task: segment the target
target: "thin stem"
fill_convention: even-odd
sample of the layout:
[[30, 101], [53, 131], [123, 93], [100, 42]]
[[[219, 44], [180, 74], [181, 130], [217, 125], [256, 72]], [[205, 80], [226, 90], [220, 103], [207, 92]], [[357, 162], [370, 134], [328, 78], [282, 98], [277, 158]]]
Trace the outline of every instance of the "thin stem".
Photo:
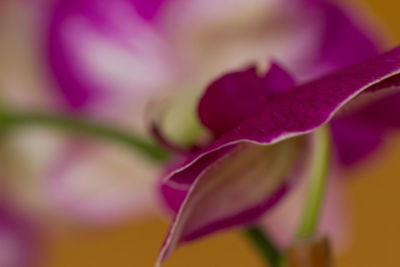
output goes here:
[[269, 266], [274, 267], [279, 267], [281, 263], [281, 253], [264, 231], [259, 228], [255, 226], [252, 226], [244, 229], [245, 234], [248, 238], [258, 250], [261, 255]]
[[314, 236], [318, 223], [323, 203], [326, 184], [326, 178], [328, 173], [330, 158], [330, 135], [328, 126], [322, 126], [314, 132], [313, 141], [314, 139], [313, 149], [313, 153], [311, 165], [311, 174], [308, 191], [304, 208], [296, 238], [299, 240], [307, 239]]
[[157, 161], [163, 161], [167, 159], [168, 154], [165, 150], [153, 143], [144, 139], [134, 134], [123, 131], [112, 126], [93, 122], [85, 119], [66, 115], [56, 115], [36, 113], [20, 113], [12, 112], [2, 109], [0, 116], [0, 126], [4, 129], [12, 129], [16, 127], [30, 125], [37, 125], [61, 129], [79, 133], [107, 139], [122, 143], [123, 144], [144, 154], [150, 158]]

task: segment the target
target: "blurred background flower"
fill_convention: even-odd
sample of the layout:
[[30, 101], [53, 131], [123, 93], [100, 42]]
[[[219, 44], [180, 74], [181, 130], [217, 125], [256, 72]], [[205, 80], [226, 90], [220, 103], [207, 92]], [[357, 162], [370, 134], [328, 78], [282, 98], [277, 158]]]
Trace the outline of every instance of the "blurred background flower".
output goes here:
[[[335, 11], [314, 1], [225, 1], [184, 1], [176, 0], [154, 1], [111, 1], [39, 0], [35, 1], [5, 0], [0, 4], [1, 56], [0, 71], [1, 100], [9, 106], [25, 110], [37, 109], [79, 114], [129, 130], [134, 129], [146, 136], [153, 118], [159, 123], [164, 135], [183, 146], [197, 138], [200, 129], [195, 118], [195, 102], [207, 83], [221, 74], [250, 64], [272, 58], [286, 67], [301, 81], [346, 63], [333, 61], [338, 53], [350, 56], [374, 52], [374, 45], [363, 47], [340, 46], [343, 39], [351, 42], [358, 36], [347, 27], [331, 32], [326, 30]], [[100, 141], [90, 141], [83, 137], [63, 134], [34, 127], [2, 138], [2, 169], [5, 183], [14, 207], [45, 225], [45, 238], [50, 247], [43, 257], [43, 266], [84, 266], [88, 265], [151, 266], [155, 259], [165, 226], [153, 212], [159, 208], [154, 190], [157, 176], [161, 171], [154, 164], [124, 148]], [[369, 20], [356, 4], [351, 7], [344, 3], [355, 22], [369, 37], [386, 35], [376, 31], [375, 22]], [[226, 251], [249, 251], [233, 234], [209, 242], [215, 242], [215, 249]], [[395, 25], [396, 19], [380, 9], [391, 2], [379, 5], [370, 0], [366, 1], [387, 25]], [[241, 266], [240, 261], [257, 263], [257, 257], [245, 252], [229, 266]], [[171, 264], [176, 266], [188, 256], [184, 249]], [[225, 261], [218, 266], [230, 265]], [[208, 265], [199, 261], [200, 266]]]

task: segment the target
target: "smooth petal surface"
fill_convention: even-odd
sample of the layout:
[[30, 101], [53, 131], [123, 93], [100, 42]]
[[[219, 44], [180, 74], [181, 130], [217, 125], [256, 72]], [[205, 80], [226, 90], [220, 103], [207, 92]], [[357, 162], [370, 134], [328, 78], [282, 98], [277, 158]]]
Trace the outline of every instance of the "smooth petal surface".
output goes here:
[[[261, 146], [249, 143], [244, 143], [237, 146], [210, 167], [204, 170], [190, 189], [176, 216], [160, 255], [159, 262], [163, 261], [176, 246], [183, 241], [188, 241], [230, 226], [252, 222], [278, 201], [287, 191], [294, 179], [305, 173], [307, 164], [304, 164], [307, 159], [308, 143], [307, 138], [298, 137], [272, 146]], [[173, 191], [168, 192], [164, 190], [166, 194], [176, 197]], [[170, 198], [175, 204], [179, 204], [179, 199]]]
[[378, 54], [378, 43], [379, 39], [374, 35], [370, 24], [363, 24], [359, 18], [360, 14], [352, 10], [347, 10], [340, 7], [331, 1], [315, 1], [314, 5], [317, 5], [324, 17], [320, 23], [323, 26], [321, 42], [320, 46], [316, 55], [315, 62], [311, 65], [312, 71], [308, 70], [309, 74], [307, 76], [311, 78], [357, 62]]
[[217, 136], [219, 136], [240, 124], [245, 119], [257, 113], [266, 105], [270, 98], [288, 89], [293, 87], [295, 83], [292, 77], [288, 74], [276, 64], [272, 64], [267, 74], [262, 77], [258, 74], [256, 68], [252, 67], [244, 71], [232, 73], [223, 76], [214, 82], [209, 86], [199, 102], [198, 111], [199, 117], [202, 123], [206, 126]]

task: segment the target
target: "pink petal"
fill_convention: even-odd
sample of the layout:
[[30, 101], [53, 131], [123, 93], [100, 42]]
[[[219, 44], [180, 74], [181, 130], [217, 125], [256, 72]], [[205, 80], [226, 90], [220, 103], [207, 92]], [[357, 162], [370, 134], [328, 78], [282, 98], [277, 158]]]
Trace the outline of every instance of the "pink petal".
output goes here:
[[[296, 165], [305, 166], [299, 157], [286, 155], [285, 146], [294, 140], [291, 138], [309, 133], [330, 120], [344, 105], [364, 91], [373, 92], [399, 83], [400, 63], [400, 47], [382, 55], [343, 69], [312, 82], [294, 88], [271, 99], [262, 111], [244, 121], [188, 160], [184, 165], [171, 173], [165, 180], [171, 187], [189, 188], [189, 192], [173, 222], [159, 257], [159, 262], [165, 259], [181, 241], [189, 240], [222, 228], [245, 223], [255, 219], [278, 200], [276, 194], [282, 194], [282, 189], [292, 176], [298, 176]], [[288, 156], [283, 161], [287, 173], [267, 173], [274, 168], [264, 169], [268, 157], [278, 159], [281, 154]], [[263, 179], [263, 174], [268, 174], [273, 178]], [[266, 180], [270, 183], [265, 187]]]
[[304, 163], [307, 159], [308, 143], [307, 138], [296, 138], [271, 146], [261, 146], [249, 143], [243, 143], [237, 146], [217, 161], [210, 167], [204, 170], [191, 187], [175, 218], [169, 233], [161, 250], [158, 262], [163, 261], [181, 241], [188, 241], [230, 226], [252, 222], [278, 201], [286, 192], [294, 178], [298, 178], [307, 169]]
[[201, 151], [187, 160], [181, 167], [170, 173], [164, 180], [172, 183], [187, 184], [192, 183], [204, 168], [222, 156], [236, 144], [248, 141], [264, 145], [273, 144], [288, 138], [312, 132], [316, 128], [327, 122], [346, 104], [364, 91], [374, 91], [389, 87], [388, 81], [392, 85], [398, 84], [400, 79], [398, 75], [400, 71], [400, 47], [386, 53], [355, 65], [347, 67], [309, 83], [304, 84], [271, 99], [262, 111], [246, 120]]
[[219, 136], [240, 124], [245, 119], [259, 112], [268, 102], [270, 98], [294, 86], [294, 82], [293, 78], [277, 65], [273, 63], [267, 73], [263, 78], [258, 74], [256, 68], [252, 67], [246, 70], [225, 75], [215, 81], [207, 88], [206, 92], [201, 99], [198, 108], [199, 117], [202, 123], [210, 129], [217, 136]]

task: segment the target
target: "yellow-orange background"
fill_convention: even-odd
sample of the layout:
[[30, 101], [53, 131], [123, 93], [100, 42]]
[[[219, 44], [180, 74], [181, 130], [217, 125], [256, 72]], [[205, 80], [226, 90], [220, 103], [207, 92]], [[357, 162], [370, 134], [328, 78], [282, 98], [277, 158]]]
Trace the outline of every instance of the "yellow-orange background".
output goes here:
[[[338, 267], [357, 267], [380, 266], [391, 267], [400, 266], [400, 259], [398, 255], [400, 236], [400, 213], [398, 212], [400, 201], [400, 135], [387, 141], [385, 147], [368, 164], [361, 166], [347, 174], [349, 181], [347, 190], [349, 197], [349, 208], [352, 215], [353, 224], [351, 230], [352, 234], [350, 248], [336, 259]], [[63, 235], [51, 236], [46, 242], [45, 267], [56, 267], [89, 266], [103, 267], [152, 266], [155, 259], [164, 234], [168, 227], [167, 223], [156, 217], [142, 219], [114, 228], [91, 230], [78, 230]], [[238, 231], [229, 231], [224, 233], [207, 238], [179, 249], [168, 262], [165, 266], [175, 267], [236, 266], [262, 266], [257, 255]], [[400, 5], [398, 0], [358, 0], [386, 27], [392, 38], [392, 45], [400, 43], [400, 22], [399, 11]]]

